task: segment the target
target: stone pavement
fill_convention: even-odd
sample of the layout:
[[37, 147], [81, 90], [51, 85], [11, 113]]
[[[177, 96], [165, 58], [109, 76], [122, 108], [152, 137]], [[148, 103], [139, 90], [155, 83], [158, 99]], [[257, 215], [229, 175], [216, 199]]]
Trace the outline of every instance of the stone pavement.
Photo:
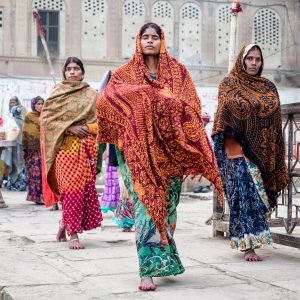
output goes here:
[[139, 281], [138, 272], [138, 264], [133, 233], [124, 233], [111, 222], [111, 215], [104, 215], [103, 228], [85, 233], [80, 237], [87, 249], [75, 251], [68, 249], [68, 244], [55, 242], [55, 238], [61, 211], [52, 212], [42, 206], [37, 206], [25, 201], [25, 193], [10, 192], [3, 190], [3, 196], [9, 207], [0, 210], [0, 300], [37, 300], [46, 300], [67, 299], [77, 300], [100, 299], [211, 299], [300, 299], [300, 250], [279, 245], [270, 246], [258, 251], [265, 260], [259, 263], [244, 262], [241, 254], [230, 249], [228, 240], [223, 238], [212, 238], [212, 229], [204, 223], [211, 214], [212, 206], [211, 197], [201, 200], [184, 196], [178, 208], [178, 223], [175, 238], [179, 252], [186, 269], [184, 274], [174, 277], [156, 279], [159, 288], [154, 292], [140, 292], [137, 288]]

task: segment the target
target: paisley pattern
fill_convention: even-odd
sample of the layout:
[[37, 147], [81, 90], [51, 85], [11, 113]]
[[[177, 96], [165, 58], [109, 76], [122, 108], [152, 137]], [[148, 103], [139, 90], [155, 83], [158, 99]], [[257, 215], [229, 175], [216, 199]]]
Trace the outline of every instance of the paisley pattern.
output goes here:
[[283, 140], [280, 104], [278, 93], [274, 84], [265, 78], [258, 76], [254, 76], [247, 74], [243, 67], [243, 55], [246, 47], [243, 47], [238, 56], [235, 66], [227, 77], [225, 77], [219, 87], [218, 107], [214, 122], [213, 135], [224, 132], [234, 137], [241, 145], [244, 153], [258, 168], [261, 173], [263, 181], [268, 197], [271, 206], [274, 207], [277, 202], [277, 194], [287, 185], [288, 179], [288, 175], [285, 163], [285, 152]]
[[231, 241], [231, 247], [240, 250], [254, 249], [272, 243], [272, 237], [267, 222], [267, 215], [269, 211], [269, 207], [265, 202], [267, 197], [262, 182], [259, 171], [255, 165], [243, 157], [232, 159], [228, 159], [224, 150], [224, 138], [221, 132], [214, 138], [215, 146], [215, 153], [220, 167], [222, 171], [222, 178], [224, 182], [224, 187], [230, 210], [230, 216], [229, 233]]
[[164, 34], [162, 40], [158, 66], [157, 79], [153, 80], [146, 69], [140, 45], [140, 38], [138, 34], [136, 41], [136, 51], [132, 60], [115, 71], [104, 91], [99, 97], [97, 103], [98, 136], [97, 137], [98, 143], [107, 143], [116, 144], [124, 153], [131, 175], [135, 192], [149, 214], [160, 233], [163, 241], [168, 244], [165, 222], [168, 190], [170, 178], [180, 178], [185, 175], [203, 175], [214, 184], [219, 195], [222, 200], [222, 187], [215, 158], [208, 140], [201, 117], [201, 105], [191, 78], [186, 68], [175, 59], [169, 56], [165, 47]]

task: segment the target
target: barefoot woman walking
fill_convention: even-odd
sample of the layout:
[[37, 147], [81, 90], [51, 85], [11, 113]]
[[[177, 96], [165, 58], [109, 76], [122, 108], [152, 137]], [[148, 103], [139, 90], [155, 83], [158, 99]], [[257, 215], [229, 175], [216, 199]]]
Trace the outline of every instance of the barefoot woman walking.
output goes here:
[[159, 26], [153, 23], [148, 23], [142, 27], [137, 37], [135, 54], [131, 61], [116, 70], [106, 88], [97, 101], [97, 108], [98, 130], [98, 142], [116, 144], [119, 150], [119, 165], [126, 186], [132, 198], [136, 229], [136, 242], [139, 260], [141, 282], [139, 288], [143, 290], [152, 290], [156, 288], [152, 278], [179, 274], [185, 272], [180, 260], [173, 237], [176, 225], [176, 207], [179, 201], [183, 175], [202, 174], [216, 186], [220, 194], [222, 189], [215, 158], [207, 138], [201, 117], [201, 106], [196, 90], [189, 74], [185, 67], [167, 53], [163, 32]]
[[[60, 195], [60, 200], [62, 203], [62, 219], [57, 237], [58, 241], [66, 241], [65, 231], [71, 236], [70, 245], [70, 249], [81, 249], [85, 247], [79, 242], [78, 233], [82, 233], [83, 230], [90, 230], [99, 227], [102, 219], [95, 185], [96, 175], [97, 150], [95, 136], [97, 129], [96, 119], [95, 115], [97, 92], [82, 81], [85, 71], [82, 63], [77, 57], [69, 57], [66, 61], [63, 70], [63, 81], [55, 86], [50, 96], [45, 103], [42, 112], [42, 144], [47, 182], [53, 192]], [[53, 205], [53, 203], [48, 203], [48, 206]]]
[[229, 75], [225, 77], [219, 87], [218, 108], [214, 122], [213, 135], [215, 146], [215, 151], [230, 209], [230, 223], [229, 230], [232, 248], [243, 251], [245, 261], [261, 261], [261, 257], [255, 253], [255, 249], [272, 242], [272, 237], [267, 222], [266, 215], [277, 203], [277, 195], [286, 185], [288, 181], [287, 169], [285, 165], [285, 154], [283, 140], [279, 97], [275, 85], [266, 78], [260, 77], [263, 70], [263, 56], [259, 46], [251, 44], [241, 49], [234, 67]]

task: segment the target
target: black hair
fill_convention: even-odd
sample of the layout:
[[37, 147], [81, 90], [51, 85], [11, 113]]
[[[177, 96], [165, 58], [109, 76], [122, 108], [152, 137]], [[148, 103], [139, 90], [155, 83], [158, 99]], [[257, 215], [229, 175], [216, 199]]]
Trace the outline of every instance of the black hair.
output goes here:
[[246, 71], [247, 68], [246, 67], [245, 60], [248, 55], [250, 51], [254, 51], [255, 49], [259, 51], [261, 56], [261, 61], [262, 63], [260, 68], [257, 74], [259, 76], [261, 76], [263, 69], [264, 65], [264, 61], [261, 48], [257, 45], [254, 45], [248, 52], [246, 56], [244, 57], [243, 62], [243, 66]]
[[161, 28], [156, 24], [151, 22], [148, 23], [144, 24], [140, 30], [140, 36], [141, 38], [144, 33], [148, 28], [152, 28], [155, 29], [156, 32], [159, 36], [161, 40], [162, 34]]
[[64, 78], [65, 76], [66, 69], [69, 64], [73, 62], [77, 64], [80, 68], [84, 76], [85, 70], [82, 62], [79, 58], [72, 56], [67, 58], [63, 68], [63, 74]]

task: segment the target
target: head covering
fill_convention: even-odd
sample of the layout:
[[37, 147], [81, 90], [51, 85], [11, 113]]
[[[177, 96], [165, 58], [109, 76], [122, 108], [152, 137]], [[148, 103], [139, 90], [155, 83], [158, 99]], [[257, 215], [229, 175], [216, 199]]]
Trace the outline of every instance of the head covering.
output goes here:
[[258, 72], [255, 76], [261, 76], [263, 70], [264, 64], [264, 62], [261, 49], [257, 44], [249, 44], [249, 45], [245, 47], [242, 57], [242, 65], [244, 70], [246, 71], [245, 66], [245, 59], [248, 54], [254, 47], [258, 49], [259, 49], [259, 50], [261, 54], [261, 63], [262, 63], [260, 68]]
[[42, 100], [44, 102], [43, 98], [39, 96], [37, 96], [31, 99], [31, 108], [33, 112], [37, 112], [35, 108], [35, 106], [38, 102], [38, 101]]
[[23, 148], [24, 149], [36, 150], [40, 150], [40, 113], [33, 111], [35, 112], [28, 112], [25, 117], [23, 128], [22, 142]]
[[287, 169], [285, 163], [285, 153], [283, 140], [280, 102], [277, 90], [274, 84], [267, 79], [259, 76], [254, 76], [247, 74], [243, 67], [243, 57], [245, 57], [245, 49], [251, 49], [252, 47], [243, 47], [240, 52], [237, 58], [236, 63], [229, 75], [224, 78], [219, 87], [218, 106], [214, 122], [213, 135], [223, 132], [232, 136], [239, 142], [243, 149], [244, 154], [259, 168], [268, 196], [271, 207], [275, 206], [277, 193], [285, 187], [288, 181]]
[[11, 106], [10, 103], [11, 100], [15, 100], [17, 102], [17, 106], [21, 105], [21, 103], [17, 96], [12, 96], [9, 100], [9, 112], [11, 112], [12, 108], [16, 106]]
[[186, 175], [195, 175], [202, 174], [215, 185], [218, 193], [222, 198], [222, 188], [215, 157], [207, 138], [201, 117], [201, 106], [196, 90], [189, 74], [185, 67], [175, 59], [169, 56], [166, 49], [164, 35], [162, 30], [161, 44], [157, 74], [157, 80], [153, 80], [147, 70], [142, 53], [139, 33], [136, 39], [136, 51], [130, 62], [122, 66], [114, 72], [106, 88], [100, 95], [97, 102], [98, 136], [98, 143], [105, 143], [116, 144], [120, 150], [124, 152], [126, 162], [130, 170], [134, 189], [139, 199], [147, 208], [148, 212], [161, 234], [162, 242], [168, 243], [165, 228], [165, 222], [167, 199], [167, 192], [171, 177], [182, 177]]
[[87, 83], [75, 81], [68, 81], [64, 80], [56, 85], [52, 91], [50, 96], [45, 103], [42, 110], [41, 124], [42, 128], [41, 129], [42, 145], [43, 160], [45, 163], [45, 171], [47, 180], [50, 187], [53, 191], [59, 194], [53, 168], [55, 158], [62, 144], [65, 131], [73, 124], [90, 124], [96, 122], [96, 117], [95, 115], [97, 94], [96, 90], [90, 88]]

